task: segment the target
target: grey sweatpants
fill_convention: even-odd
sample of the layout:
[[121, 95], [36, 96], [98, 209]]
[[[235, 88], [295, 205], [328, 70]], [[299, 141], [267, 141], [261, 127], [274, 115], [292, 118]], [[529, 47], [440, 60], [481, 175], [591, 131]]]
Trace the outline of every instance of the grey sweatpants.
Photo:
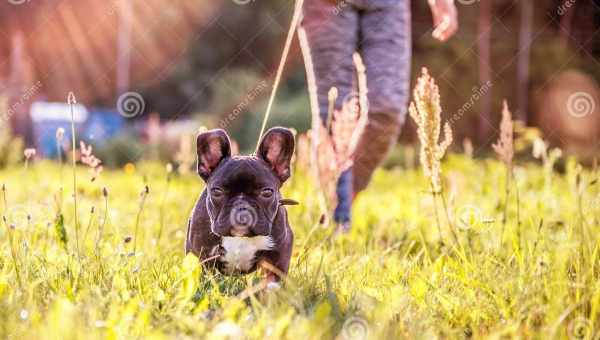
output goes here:
[[335, 108], [340, 109], [343, 103], [355, 94], [355, 70], [352, 57], [355, 52], [359, 51], [366, 68], [369, 110], [367, 126], [356, 150], [354, 164], [352, 169], [353, 191], [357, 193], [366, 187], [375, 168], [381, 163], [396, 140], [406, 115], [410, 81], [411, 40], [410, 17], [410, 0], [353, 0], [349, 1], [319, 0], [305, 0], [302, 22], [299, 35], [307, 69], [307, 77], [313, 80], [313, 86], [309, 86], [313, 116], [313, 127], [324, 122], [328, 112], [328, 92], [331, 87], [336, 87], [339, 93]]

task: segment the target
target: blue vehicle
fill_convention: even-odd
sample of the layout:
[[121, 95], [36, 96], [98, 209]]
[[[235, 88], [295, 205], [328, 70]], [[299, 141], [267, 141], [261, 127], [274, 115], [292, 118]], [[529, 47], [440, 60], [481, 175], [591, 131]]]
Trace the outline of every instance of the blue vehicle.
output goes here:
[[[31, 105], [30, 113], [33, 123], [33, 131], [36, 144], [36, 148], [41, 156], [49, 158], [58, 158], [58, 153], [61, 148], [57, 144], [56, 134], [58, 129], [62, 128], [64, 131], [64, 135], [62, 143], [70, 144], [71, 136], [71, 110], [68, 104], [64, 103], [36, 102]], [[125, 125], [124, 119], [117, 111], [102, 109], [88, 109], [79, 103], [73, 106], [73, 116], [75, 124], [75, 128], [78, 139], [94, 145], [102, 145], [111, 138], [115, 136], [124, 129]]]

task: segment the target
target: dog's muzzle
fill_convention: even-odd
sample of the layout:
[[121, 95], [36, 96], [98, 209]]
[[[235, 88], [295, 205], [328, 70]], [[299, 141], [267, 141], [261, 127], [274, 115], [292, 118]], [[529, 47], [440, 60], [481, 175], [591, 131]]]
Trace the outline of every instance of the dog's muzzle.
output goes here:
[[247, 236], [252, 228], [256, 225], [258, 217], [256, 209], [250, 205], [244, 202], [240, 202], [235, 204], [232, 208], [230, 212], [231, 234], [233, 236]]

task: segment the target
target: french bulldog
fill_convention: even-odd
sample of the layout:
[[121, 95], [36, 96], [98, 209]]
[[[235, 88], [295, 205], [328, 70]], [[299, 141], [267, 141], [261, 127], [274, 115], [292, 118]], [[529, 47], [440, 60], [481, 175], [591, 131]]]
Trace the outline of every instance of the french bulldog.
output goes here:
[[289, 225], [285, 205], [294, 201], [283, 199], [279, 189], [291, 174], [290, 165], [295, 146], [294, 135], [289, 129], [278, 127], [270, 129], [261, 140], [256, 155], [246, 156], [232, 156], [229, 136], [223, 129], [216, 129], [201, 133], [197, 137], [198, 174], [205, 181], [206, 186], [196, 203], [188, 223], [186, 246], [186, 254], [191, 252], [198, 256], [204, 266], [215, 267], [224, 274], [246, 274], [256, 270], [260, 261], [266, 261], [273, 270], [267, 272], [267, 282], [276, 283], [287, 274], [292, 251], [293, 234]]

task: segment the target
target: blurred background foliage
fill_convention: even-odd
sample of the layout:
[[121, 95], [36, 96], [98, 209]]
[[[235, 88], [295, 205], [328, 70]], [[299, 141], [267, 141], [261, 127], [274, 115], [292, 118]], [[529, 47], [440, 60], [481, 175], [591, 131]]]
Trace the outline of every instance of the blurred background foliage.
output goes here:
[[[485, 151], [497, 134], [502, 99], [506, 98], [517, 118], [544, 129], [552, 143], [567, 144], [570, 136], [561, 128], [570, 124], [557, 106], [542, 105], [557, 91], [579, 91], [576, 87], [561, 81], [564, 73], [575, 74], [593, 93], [594, 98], [600, 100], [597, 83], [600, 79], [600, 36], [596, 35], [600, 22], [600, 1], [550, 0], [536, 1], [500, 0], [480, 0], [467, 5], [457, 1], [460, 26], [459, 33], [444, 44], [431, 38], [432, 20], [426, 1], [412, 1], [413, 35], [413, 80], [422, 66], [427, 66], [439, 85], [446, 119], [456, 115], [468, 102], [473, 102], [453, 124], [457, 149], [465, 137], [473, 141], [477, 152]], [[134, 30], [134, 48], [131, 83], [127, 90], [141, 92], [145, 101], [145, 113], [130, 121], [130, 126], [148, 120], [151, 113], [157, 113], [163, 123], [191, 118], [201, 126], [226, 128], [238, 142], [241, 151], [251, 151], [254, 146], [292, 13], [292, 2], [271, 0], [250, 1], [242, 5], [230, 0], [207, 2], [196, 0], [177, 0], [167, 7], [158, 0], [143, 2], [133, 0], [133, 10], [139, 21], [145, 15], [150, 19], [146, 33]], [[93, 33], [99, 34], [108, 47], [118, 36], [118, 0], [103, 3], [106, 8], [98, 10], [100, 3], [63, 1], [44, 0], [37, 2], [27, 2], [20, 6], [0, 5], [0, 28], [7, 33], [0, 44], [0, 55], [7, 61], [11, 56], [10, 33], [23, 30], [32, 61], [31, 81], [43, 81], [43, 100], [64, 101], [62, 94], [75, 89], [83, 103], [114, 108], [119, 94], [114, 78], [115, 61], [111, 59], [97, 70], [88, 71], [83, 53], [77, 60], [69, 50], [51, 54], [56, 60], [50, 67], [45, 65], [48, 46], [38, 49], [41, 37], [28, 31], [27, 27], [50, 28], [51, 32], [69, 31], [69, 22], [62, 24], [47, 20], [54, 12], [83, 21], [86, 17], [73, 15], [88, 9], [98, 14], [97, 25], [102, 29], [87, 34], [96, 52], [102, 48]], [[310, 126], [310, 109], [303, 61], [298, 44], [295, 40], [269, 125], [285, 125], [304, 133]], [[141, 142], [133, 136], [123, 136], [104, 145], [106, 155], [110, 155], [114, 149], [125, 154], [138, 154]], [[586, 145], [597, 145], [600, 129], [600, 112], [585, 119], [585, 124], [598, 127], [582, 139]], [[11, 86], [11, 63], [0, 64], [0, 74], [5, 78], [0, 87]], [[56, 43], [59, 49], [80, 48], [81, 42], [72, 37]], [[414, 141], [414, 127], [409, 118], [400, 139], [406, 142]], [[92, 86], [82, 88], [73, 86], [87, 81], [75, 81], [79, 74], [94, 78]], [[491, 90], [473, 99], [487, 79], [492, 83]], [[80, 22], [77, 28], [86, 31], [89, 27]], [[64, 73], [73, 78], [65, 80], [59, 76]], [[104, 71], [99, 81], [94, 73]], [[44, 73], [47, 68], [61, 72]], [[52, 35], [41, 43], [53, 41]], [[109, 54], [116, 55], [113, 45]]]
[[[214, 22], [205, 29], [169, 78], [163, 82], [146, 88], [149, 98], [157, 98], [157, 93], [171, 93], [175, 83], [178, 96], [159, 96], [158, 101], [168, 101], [183, 98], [190, 103], [180, 110], [188, 111], [208, 126], [217, 126], [218, 121], [235, 110], [249, 92], [265, 79], [269, 82], [269, 88], [260, 92], [258, 97], [243, 107], [242, 113], [227, 127], [244, 149], [252, 148], [269, 93], [273, 73], [279, 58], [291, 14], [289, 4], [279, 1], [257, 1], [241, 6], [225, 0], [215, 15]], [[596, 82], [600, 80], [599, 39], [595, 34], [600, 15], [599, 5], [595, 1], [573, 3], [573, 16], [577, 19], [570, 22], [570, 33], [565, 44], [558, 9], [563, 1], [536, 1], [533, 12], [528, 97], [533, 98], [560, 72], [574, 70], [590, 76]], [[431, 16], [426, 2], [413, 1], [413, 77], [424, 66], [428, 67], [439, 83], [445, 115], [449, 117], [460, 109], [479, 86], [478, 57], [478, 22], [481, 10], [477, 3], [470, 5], [457, 4], [459, 10], [460, 32], [445, 45], [431, 38]], [[519, 28], [522, 24], [521, 9], [518, 1], [500, 0], [492, 2], [490, 35], [492, 80], [491, 101], [491, 117], [495, 126], [500, 119], [501, 100], [505, 98], [516, 106], [518, 83]], [[272, 123], [295, 127], [300, 132], [310, 127], [310, 110], [305, 83], [305, 74], [299, 47], [295, 45], [288, 64], [282, 89], [277, 98]], [[476, 102], [454, 128], [458, 140], [468, 137], [477, 140], [473, 127], [479, 118], [481, 104]], [[530, 100], [527, 109], [527, 119], [534, 122], [537, 108], [534, 100]], [[412, 123], [409, 119], [403, 134], [410, 141], [414, 135]], [[157, 102], [154, 109], [167, 117], [173, 116]], [[165, 107], [176, 107], [178, 103], [168, 103]]]

